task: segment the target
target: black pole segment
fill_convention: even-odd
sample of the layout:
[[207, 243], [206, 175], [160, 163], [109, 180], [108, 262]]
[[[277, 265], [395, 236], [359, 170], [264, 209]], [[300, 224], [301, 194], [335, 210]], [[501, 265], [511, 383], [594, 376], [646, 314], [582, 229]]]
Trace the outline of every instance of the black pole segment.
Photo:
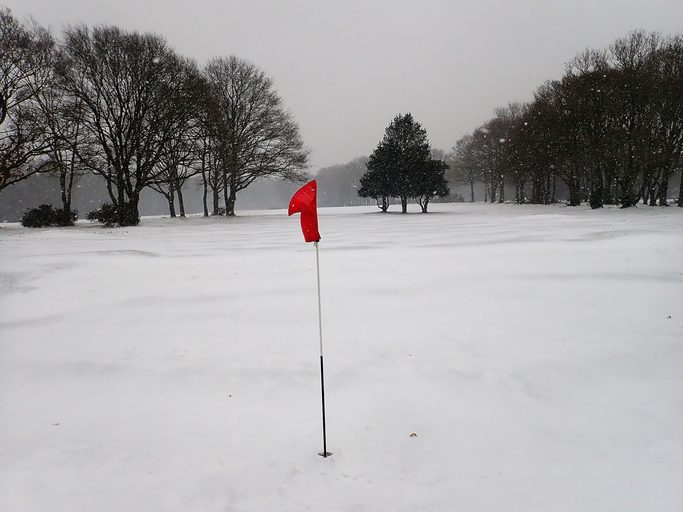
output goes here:
[[326, 429], [325, 406], [325, 402], [324, 379], [324, 372], [323, 357], [321, 354], [320, 359], [321, 380], [322, 402], [322, 415], [323, 437], [323, 452], [318, 454], [326, 458], [329, 455], [333, 453], [327, 452], [326, 443]]

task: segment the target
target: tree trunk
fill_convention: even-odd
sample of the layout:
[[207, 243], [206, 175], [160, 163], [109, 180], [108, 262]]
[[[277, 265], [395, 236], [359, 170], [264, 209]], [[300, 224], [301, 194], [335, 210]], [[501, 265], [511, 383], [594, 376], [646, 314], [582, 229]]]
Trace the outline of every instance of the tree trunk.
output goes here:
[[209, 217], [208, 204], [208, 185], [206, 177], [206, 170], [202, 167], [203, 190], [203, 197], [202, 195], [203, 207], [204, 217]]
[[110, 198], [112, 204], [115, 205], [117, 204], [117, 200], [114, 194], [113, 188], [113, 184], [111, 178], [111, 177], [108, 173], [105, 177], [104, 175], [106, 181], [107, 191]]
[[679, 187], [678, 206], [683, 208], [683, 172], [681, 172], [680, 182]]
[[516, 198], [517, 204], [523, 204], [525, 201], [524, 192], [524, 188], [525, 184], [522, 180], [522, 182], [519, 182], [516, 186]]
[[[232, 194], [232, 190], [228, 183], [228, 177], [227, 173], [224, 173], [224, 186], [223, 190], [225, 209], [226, 210], [225, 214], [230, 215], [229, 210], [230, 212], [229, 197], [229, 193]], [[233, 211], [232, 215], [234, 215], [234, 202], [232, 206], [232, 211]]]
[[179, 207], [180, 217], [185, 218], [186, 214], [184, 205], [184, 201], [182, 193], [182, 187], [178, 186], [177, 188], [176, 186], [179, 205]]
[[220, 200], [218, 187], [214, 187], [213, 189], [212, 187], [213, 211], [213, 215], [216, 216], [220, 214], [219, 208]]
[[603, 204], [614, 204], [614, 180], [613, 173], [611, 170], [611, 166], [606, 166], [604, 173], [604, 191]]
[[531, 204], [543, 204], [544, 200], [543, 185], [543, 179], [536, 173], [534, 173], [532, 179]]
[[73, 225], [71, 217], [72, 189], [73, 189], [73, 173], [70, 174], [70, 178], [68, 184], [67, 183], [66, 176], [67, 172], [61, 170], [60, 175], [60, 182], [62, 205], [62, 217], [60, 220], [62, 226], [69, 226]]
[[74, 171], [72, 167], [69, 177], [67, 188], [67, 192], [66, 197], [67, 201], [65, 206], [65, 210], [68, 210], [69, 213], [71, 213], [72, 203], [73, 192], [73, 188], [76, 180]]
[[171, 218], [175, 218], [176, 216], [175, 204], [174, 186], [172, 182], [169, 185], [169, 190], [167, 194], [164, 194], [168, 202], [169, 206], [169, 214]]
[[668, 206], [667, 198], [669, 181], [668, 176], [663, 174], [661, 178], [661, 181], [658, 192], [658, 202], [660, 206]]
[[470, 202], [474, 203], [475, 201], [474, 184], [474, 182], [470, 182], [470, 186], [471, 198]]
[[127, 204], [125, 193], [125, 190], [123, 185], [122, 180], [119, 180], [117, 187], [118, 200], [116, 205], [117, 207], [118, 218], [118, 222], [120, 226], [124, 226], [129, 225], [127, 222], [126, 208]]
[[632, 207], [637, 205], [639, 197], [633, 190], [632, 185], [632, 181], [627, 177], [623, 177], [619, 180], [620, 198], [621, 207], [624, 208]]
[[138, 225], [140, 221], [139, 208], [139, 192], [132, 194], [128, 201], [122, 201], [118, 206], [119, 220], [119, 224], [121, 227]]
[[62, 171], [60, 173], [60, 180], [61, 196], [63, 208], [65, 214], [70, 208], [69, 202], [67, 197], [66, 182], [66, 172]]
[[567, 184], [569, 188], [569, 206], [579, 206], [581, 202], [580, 193], [580, 183], [573, 174], [568, 181], [567, 179]]
[[231, 183], [229, 187], [229, 193], [226, 197], [225, 201], [226, 211], [226, 216], [235, 216], [236, 191], [235, 183]]
[[407, 206], [408, 200], [407, 196], [401, 196], [401, 201], [402, 213], [407, 213]]

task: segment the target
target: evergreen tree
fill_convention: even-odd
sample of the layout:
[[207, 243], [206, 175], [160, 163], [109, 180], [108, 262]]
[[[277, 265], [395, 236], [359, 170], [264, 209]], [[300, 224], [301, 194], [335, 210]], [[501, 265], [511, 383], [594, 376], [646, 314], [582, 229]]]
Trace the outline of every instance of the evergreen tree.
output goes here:
[[441, 160], [435, 159], [430, 159], [425, 166], [423, 172], [416, 177], [414, 193], [421, 208], [423, 213], [427, 213], [427, 210], [430, 200], [436, 197], [447, 197], [450, 193], [445, 174], [449, 167], [446, 163]]
[[386, 159], [385, 148], [380, 145], [371, 155], [366, 163], [367, 172], [360, 177], [360, 187], [358, 190], [358, 195], [365, 198], [369, 197], [376, 200], [379, 208], [385, 213], [389, 205], [389, 199], [392, 195], [392, 183], [391, 170], [389, 166], [385, 164]]
[[[362, 197], [371, 197], [377, 200], [379, 207], [385, 212], [388, 207], [388, 198], [397, 197], [401, 199], [402, 213], [406, 213], [408, 199], [444, 191], [438, 188], [425, 193], [425, 186], [430, 189], [433, 185], [427, 177], [432, 173], [446, 172], [442, 167], [433, 163], [426, 131], [413, 118], [410, 113], [403, 115], [397, 115], [387, 128], [383, 138], [369, 158], [366, 166], [368, 170], [361, 178], [361, 187], [357, 193]], [[423, 211], [426, 211], [427, 198]]]

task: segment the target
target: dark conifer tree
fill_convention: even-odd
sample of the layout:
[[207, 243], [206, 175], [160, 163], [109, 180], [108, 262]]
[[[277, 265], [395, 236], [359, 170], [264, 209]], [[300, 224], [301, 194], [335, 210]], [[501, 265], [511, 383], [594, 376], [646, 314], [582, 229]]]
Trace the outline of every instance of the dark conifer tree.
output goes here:
[[416, 175], [415, 190], [415, 195], [423, 213], [427, 213], [428, 204], [434, 197], [447, 197], [450, 193], [445, 174], [449, 167], [445, 162], [437, 159], [430, 159], [424, 167], [423, 173]]
[[[397, 115], [387, 128], [384, 137], [370, 157], [366, 165], [368, 171], [361, 178], [361, 187], [358, 192], [361, 197], [371, 197], [377, 200], [379, 207], [385, 212], [388, 207], [388, 198], [397, 197], [401, 199], [402, 213], [406, 213], [408, 199], [425, 196], [425, 184], [429, 183], [428, 174], [437, 171], [438, 166], [433, 164], [426, 132], [413, 118], [410, 113], [404, 115]], [[443, 191], [439, 189], [432, 192]]]

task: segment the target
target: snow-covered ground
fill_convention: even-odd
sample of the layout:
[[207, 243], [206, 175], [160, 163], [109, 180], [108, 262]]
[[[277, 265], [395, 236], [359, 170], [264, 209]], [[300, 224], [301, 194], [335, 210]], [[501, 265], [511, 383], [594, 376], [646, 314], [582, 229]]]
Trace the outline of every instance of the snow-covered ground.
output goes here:
[[29, 230], [12, 224], [0, 227], [0, 511], [380, 511], [683, 511], [683, 209], [642, 207], [630, 210], [476, 204], [434, 205], [430, 214], [382, 214], [375, 208], [320, 209], [320, 248], [329, 458], [322, 458], [315, 249], [304, 242], [297, 219], [279, 211], [248, 213], [236, 218], [145, 218], [137, 228], [109, 229], [87, 223], [68, 229]]

